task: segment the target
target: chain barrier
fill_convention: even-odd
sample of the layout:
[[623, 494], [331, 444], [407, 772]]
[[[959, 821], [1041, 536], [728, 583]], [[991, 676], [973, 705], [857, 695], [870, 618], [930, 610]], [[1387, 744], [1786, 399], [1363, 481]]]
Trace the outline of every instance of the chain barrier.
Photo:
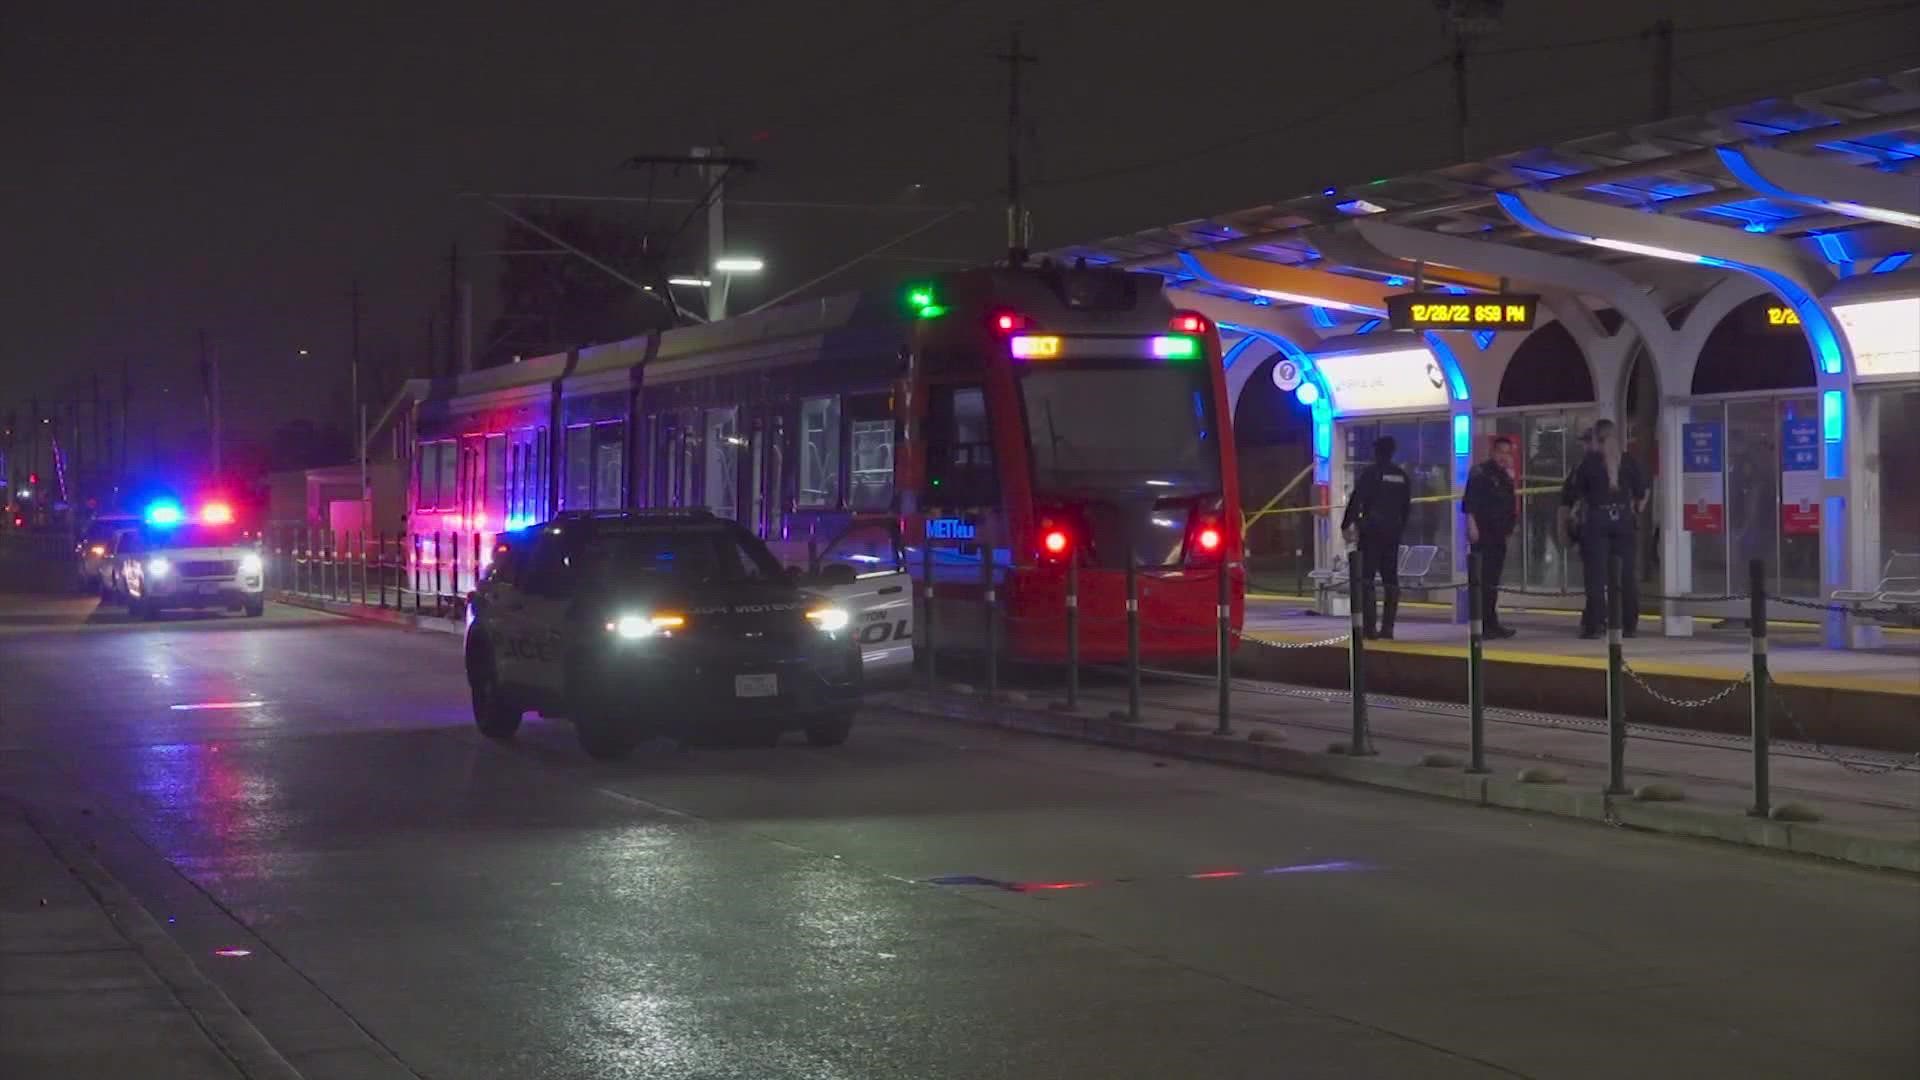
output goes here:
[[1276, 650], [1290, 650], [1315, 648], [1347, 643], [1352, 637], [1350, 630], [1339, 635], [1317, 640], [1300, 642], [1277, 642], [1256, 637], [1241, 630], [1233, 630], [1232, 634], [1235, 639]]
[[1850, 759], [1830, 749], [1808, 732], [1788, 706], [1785, 694], [1769, 672], [1767, 680], [1767, 688], [1772, 706], [1786, 717], [1798, 740], [1809, 746], [1821, 756], [1851, 772], [1864, 775], [1883, 775], [1898, 771], [1920, 771], [1920, 753], [1913, 754], [1906, 760], [1891, 761], [1884, 764], [1869, 764]]
[[1653, 686], [1629, 663], [1623, 660], [1622, 667], [1636, 685], [1649, 696], [1669, 706], [1682, 709], [1693, 709], [1704, 708], [1720, 702], [1751, 681], [1751, 671], [1743, 673], [1740, 677], [1714, 693], [1700, 698], [1681, 698], [1666, 694]]

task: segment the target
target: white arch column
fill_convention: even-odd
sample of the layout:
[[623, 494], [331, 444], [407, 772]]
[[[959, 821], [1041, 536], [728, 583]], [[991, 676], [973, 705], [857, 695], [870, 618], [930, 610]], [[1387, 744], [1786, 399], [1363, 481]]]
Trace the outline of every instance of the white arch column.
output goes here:
[[[1852, 383], [1853, 363], [1829, 306], [1819, 298], [1836, 284], [1832, 271], [1779, 239], [1536, 191], [1511, 191], [1498, 195], [1500, 205], [1517, 224], [1542, 235], [1646, 256], [1738, 271], [1759, 281], [1796, 311], [1813, 353], [1822, 411], [1821, 596], [1830, 596], [1834, 590], [1867, 587], [1858, 583], [1878, 569], [1862, 567], [1854, 538], [1859, 528], [1848, 520], [1852, 508], [1872, 502], [1855, 420], [1857, 412]], [[1872, 627], [1844, 612], [1828, 611], [1825, 622], [1827, 645], [1834, 648], [1863, 647], [1878, 639]]]

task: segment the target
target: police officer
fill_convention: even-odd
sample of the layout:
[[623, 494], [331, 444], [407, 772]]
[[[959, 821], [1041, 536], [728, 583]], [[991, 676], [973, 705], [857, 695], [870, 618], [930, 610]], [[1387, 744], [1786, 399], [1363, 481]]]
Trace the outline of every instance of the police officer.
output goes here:
[[[1580, 475], [1580, 465], [1594, 446], [1592, 428], [1585, 428], [1579, 436], [1580, 450], [1563, 482], [1558, 517], [1559, 529], [1563, 544], [1574, 557], [1580, 557], [1582, 528], [1585, 517], [1585, 507], [1579, 501], [1579, 494], [1576, 483]], [[1589, 602], [1582, 611], [1581, 628], [1605, 623], [1605, 611], [1596, 611]]]
[[1621, 588], [1622, 631], [1629, 638], [1637, 634], [1638, 603], [1637, 582], [1637, 522], [1648, 501], [1648, 487], [1637, 460], [1625, 455], [1613, 420], [1600, 420], [1593, 429], [1593, 447], [1587, 451], [1562, 496], [1563, 507], [1585, 506], [1580, 538], [1586, 595], [1581, 638], [1599, 638], [1606, 624], [1606, 590], [1609, 560], [1618, 560]]
[[1517, 523], [1516, 495], [1512, 475], [1515, 454], [1513, 440], [1503, 435], [1493, 439], [1490, 458], [1474, 468], [1468, 477], [1461, 505], [1471, 551], [1481, 556], [1481, 614], [1485, 638], [1510, 638], [1516, 632], [1500, 623], [1496, 605], [1509, 539]]
[[[1342, 519], [1342, 532], [1349, 543], [1358, 542], [1363, 566], [1350, 569], [1359, 577], [1359, 592], [1355, 599], [1362, 605], [1364, 636], [1392, 639], [1400, 592], [1397, 574], [1400, 540], [1409, 516], [1411, 483], [1406, 471], [1392, 461], [1397, 442], [1390, 436], [1382, 436], [1373, 443], [1374, 462], [1359, 474]], [[1373, 579], [1377, 572], [1384, 586], [1385, 604], [1377, 635]]]

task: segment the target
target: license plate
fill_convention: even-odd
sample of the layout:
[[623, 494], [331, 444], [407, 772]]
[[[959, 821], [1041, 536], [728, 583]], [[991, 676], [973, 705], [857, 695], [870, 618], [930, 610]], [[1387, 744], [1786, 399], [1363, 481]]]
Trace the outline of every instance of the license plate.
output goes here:
[[736, 697], [745, 698], [756, 698], [778, 696], [778, 674], [749, 674], [735, 676]]

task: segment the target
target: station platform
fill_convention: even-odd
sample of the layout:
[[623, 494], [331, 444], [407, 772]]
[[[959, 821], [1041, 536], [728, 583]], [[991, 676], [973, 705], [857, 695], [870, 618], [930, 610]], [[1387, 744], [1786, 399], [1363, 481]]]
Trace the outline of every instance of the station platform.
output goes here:
[[[1772, 729], [1780, 737], [1920, 754], [1920, 632], [1889, 630], [1884, 648], [1870, 650], [1825, 649], [1817, 626], [1784, 621], [1769, 627]], [[1630, 721], [1729, 733], [1749, 731], [1751, 698], [1741, 681], [1750, 669], [1750, 644], [1745, 628], [1719, 630], [1697, 620], [1693, 637], [1664, 638], [1656, 617], [1642, 617], [1639, 636], [1623, 643], [1628, 667], [1626, 710]], [[1592, 717], [1605, 716], [1606, 643], [1578, 638], [1576, 613], [1521, 609], [1502, 616], [1520, 635], [1486, 644], [1487, 702], [1490, 706]], [[1310, 597], [1256, 594], [1249, 596], [1243, 646], [1236, 655], [1236, 671], [1243, 676], [1342, 689], [1349, 683], [1346, 642], [1311, 645], [1346, 633], [1347, 619], [1312, 614]], [[1467, 631], [1440, 605], [1402, 604], [1395, 640], [1367, 642], [1367, 686], [1377, 692], [1465, 702]]]

